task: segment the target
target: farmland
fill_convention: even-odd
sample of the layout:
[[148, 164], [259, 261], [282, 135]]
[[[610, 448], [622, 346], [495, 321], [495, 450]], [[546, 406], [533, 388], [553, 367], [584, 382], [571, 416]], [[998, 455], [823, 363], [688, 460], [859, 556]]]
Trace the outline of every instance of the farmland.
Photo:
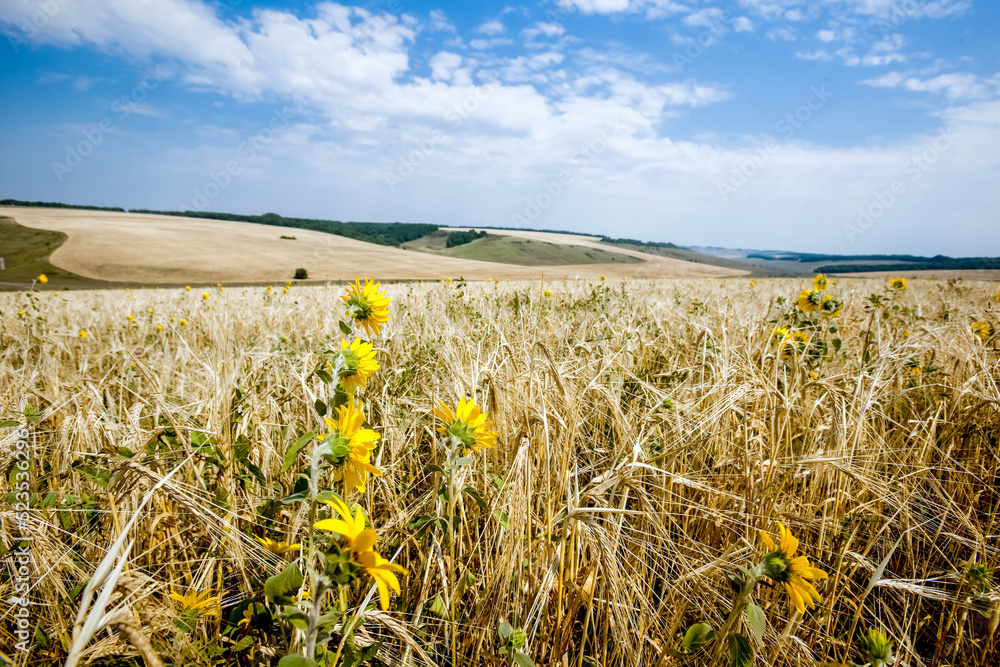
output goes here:
[[[4, 550], [29, 549], [32, 665], [62, 665], [72, 647], [90, 664], [268, 664], [315, 646], [319, 665], [363, 658], [368, 664], [477, 665], [708, 665], [734, 645], [763, 664], [795, 666], [870, 662], [869, 630], [880, 630], [903, 665], [996, 665], [1000, 599], [993, 570], [997, 562], [999, 405], [995, 282], [847, 279], [817, 287], [808, 279], [449, 281], [389, 285], [388, 322], [370, 330], [360, 310], [348, 317], [341, 286], [312, 285], [0, 293], [0, 398], [3, 402]], [[367, 459], [378, 471], [357, 490], [322, 453], [323, 435], [346, 427], [323, 421], [345, 410], [345, 386], [364, 409], [365, 426], [378, 434]], [[798, 611], [773, 561], [791, 550], [823, 573], [812, 578], [819, 598]], [[321, 528], [338, 517], [334, 493], [378, 536], [373, 551]], [[368, 339], [378, 365], [361, 385], [349, 385], [340, 340]], [[490, 420], [475, 435], [460, 428], [465, 400], [474, 400]], [[398, 594], [382, 570], [360, 567], [374, 553], [398, 567]], [[74, 644], [79, 609], [104, 628]], [[28, 507], [15, 515], [15, 485], [27, 483]], [[798, 539], [797, 551], [778, 541], [779, 523]], [[27, 444], [27, 470], [13, 452], [20, 433]], [[20, 639], [4, 624], [0, 646], [11, 647]], [[0, 582], [4, 600], [14, 596], [14, 576]], [[341, 574], [337, 581], [310, 578], [310, 570]]]

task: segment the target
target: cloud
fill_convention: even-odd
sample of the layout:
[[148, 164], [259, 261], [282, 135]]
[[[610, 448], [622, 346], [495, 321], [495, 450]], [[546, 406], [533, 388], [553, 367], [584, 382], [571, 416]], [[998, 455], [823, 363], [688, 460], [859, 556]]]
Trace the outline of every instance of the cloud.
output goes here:
[[950, 73], [924, 79], [910, 74], [893, 71], [882, 76], [861, 81], [865, 85], [881, 88], [897, 88], [917, 92], [925, 92], [935, 94], [943, 94], [950, 100], [969, 99], [982, 99], [1000, 94], [1000, 73], [990, 78], [984, 78], [971, 73]]
[[628, 0], [558, 0], [558, 6], [567, 9], [575, 9], [585, 14], [609, 14], [629, 11], [632, 5], [637, 4]]
[[504, 23], [496, 19], [487, 21], [480, 25], [477, 29], [478, 32], [489, 36], [494, 36], [505, 32], [505, 28]]
[[753, 32], [754, 26], [751, 20], [743, 15], [734, 19], [733, 26], [735, 32]]
[[429, 23], [432, 30], [439, 32], [456, 32], [455, 26], [450, 21], [442, 10], [432, 10], [429, 15]]

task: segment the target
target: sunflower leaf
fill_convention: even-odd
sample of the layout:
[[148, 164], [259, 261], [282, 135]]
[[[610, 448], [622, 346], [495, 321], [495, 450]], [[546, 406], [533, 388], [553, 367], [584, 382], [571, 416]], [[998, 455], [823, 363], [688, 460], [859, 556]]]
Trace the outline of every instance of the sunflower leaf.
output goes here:
[[284, 602], [290, 599], [291, 595], [300, 588], [303, 582], [303, 577], [298, 567], [295, 563], [290, 563], [282, 572], [267, 579], [264, 586], [265, 594], [269, 601], [276, 604]]
[[339, 321], [339, 327], [342, 333], [346, 336], [351, 335], [352, 331], [351, 327], [343, 321]]
[[289, 447], [284, 457], [281, 469], [282, 473], [286, 472], [294, 462], [298, 453], [314, 438], [315, 434], [311, 431], [304, 434], [293, 443]]
[[488, 506], [482, 496], [474, 487], [468, 486], [464, 490], [476, 503], [479, 507], [484, 512], [488, 510]]
[[520, 651], [515, 651], [514, 656], [514, 663], [519, 667], [534, 667], [535, 664], [528, 654]]
[[763, 637], [767, 624], [767, 619], [765, 613], [760, 607], [753, 603], [749, 603], [746, 608], [746, 615], [749, 627], [758, 646], [763, 646]]
[[684, 653], [689, 654], [697, 652], [714, 638], [714, 629], [707, 623], [696, 623], [687, 630], [681, 644], [681, 649]]
[[278, 663], [278, 667], [318, 667], [317, 663], [313, 660], [299, 655], [289, 655], [281, 658]]
[[730, 656], [729, 667], [752, 667], [754, 660], [754, 650], [749, 640], [740, 634], [735, 633], [729, 636], [729, 650]]

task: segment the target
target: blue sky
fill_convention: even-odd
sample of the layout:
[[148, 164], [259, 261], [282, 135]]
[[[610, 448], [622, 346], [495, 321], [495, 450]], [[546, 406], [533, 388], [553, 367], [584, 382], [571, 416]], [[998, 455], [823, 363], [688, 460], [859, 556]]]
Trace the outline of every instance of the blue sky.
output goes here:
[[0, 98], [0, 196], [150, 209], [227, 211], [338, 219], [563, 229], [686, 244], [846, 253], [1000, 255], [1000, 3], [990, 0], [559, 0], [530, 4], [374, 0], [366, 4], [223, 0], [0, 0], [0, 81], [6, 94]]

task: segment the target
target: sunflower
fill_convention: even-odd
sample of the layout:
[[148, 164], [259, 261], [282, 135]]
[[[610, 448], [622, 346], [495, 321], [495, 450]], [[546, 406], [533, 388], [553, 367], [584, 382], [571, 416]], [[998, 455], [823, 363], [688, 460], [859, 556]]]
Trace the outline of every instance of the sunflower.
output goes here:
[[800, 310], [809, 315], [815, 312], [821, 307], [823, 299], [823, 295], [821, 291], [817, 289], [811, 290], [806, 289], [801, 292], [796, 302]]
[[874, 667], [884, 667], [891, 664], [894, 660], [893, 653], [893, 644], [883, 632], [871, 627], [863, 638], [869, 663]]
[[543, 295], [547, 298], [553, 297], [552, 296], [552, 291], [547, 289], [543, 291]]
[[348, 307], [349, 315], [360, 325], [364, 327], [369, 336], [380, 334], [381, 326], [389, 321], [388, 305], [391, 299], [385, 295], [385, 291], [379, 293], [380, 284], [366, 277], [363, 286], [360, 278], [356, 278], [356, 282], [348, 287], [347, 294], [341, 296]]
[[211, 592], [211, 588], [199, 593], [193, 590], [182, 596], [172, 591], [169, 593], [169, 597], [181, 603], [181, 613], [190, 610], [196, 612], [198, 616], [218, 616], [220, 612], [220, 597], [216, 596], [208, 597]]
[[762, 540], [769, 551], [761, 563], [761, 568], [766, 575], [773, 580], [784, 585], [792, 606], [801, 613], [805, 613], [805, 607], [815, 608], [815, 603], [822, 599], [820, 595], [807, 579], [824, 579], [828, 577], [827, 573], [810, 565], [807, 556], [794, 556], [800, 542], [779, 522], [780, 540], [777, 546], [766, 532], [760, 531]]
[[341, 340], [341, 366], [339, 377], [345, 391], [353, 394], [358, 387], [364, 389], [368, 378], [377, 371], [380, 367], [375, 358], [376, 354], [371, 343], [366, 342], [359, 338], [355, 338], [349, 345], [346, 340]]
[[87, 338], [88, 334], [86, 330], [81, 328], [78, 333], [81, 338]]
[[842, 302], [829, 294], [822, 296], [822, 301], [819, 310], [824, 317], [835, 317], [839, 312], [842, 307]]
[[780, 345], [788, 335], [788, 328], [777, 327], [772, 330], [770, 337], [770, 345], [773, 347]]
[[323, 437], [323, 443], [330, 443], [331, 452], [325, 457], [333, 466], [336, 481], [343, 481], [345, 491], [352, 489], [364, 492], [368, 475], [382, 476], [381, 470], [371, 463], [371, 454], [380, 436], [377, 432], [363, 427], [365, 420], [362, 404], [351, 397], [348, 403], [335, 409], [336, 419], [325, 418], [330, 433]]
[[314, 524], [315, 528], [339, 534], [343, 546], [350, 551], [351, 564], [362, 569], [375, 580], [379, 593], [382, 611], [388, 610], [389, 588], [400, 594], [400, 585], [396, 574], [407, 574], [406, 569], [383, 558], [373, 548], [377, 540], [374, 530], [365, 528], [365, 515], [359, 510], [356, 517], [341, 499], [323, 500], [334, 509], [339, 518], [333, 518], [322, 520]]
[[830, 286], [832, 286], [832, 282], [828, 280], [826, 274], [819, 274], [814, 277], [813, 282], [814, 290], [824, 291]]
[[299, 543], [289, 545], [288, 542], [272, 540], [266, 537], [262, 537], [254, 536], [254, 539], [264, 547], [268, 551], [276, 555], [284, 555], [288, 553], [299, 551], [301, 546]]
[[786, 359], [790, 359], [794, 357], [795, 352], [804, 353], [808, 346], [810, 341], [809, 334], [803, 331], [793, 331], [786, 335], [781, 344], [779, 351], [781, 358]]
[[980, 321], [970, 324], [970, 330], [979, 340], [984, 342], [993, 336], [994, 332], [993, 327], [985, 322]]
[[891, 278], [889, 285], [890, 289], [897, 290], [905, 290], [907, 286], [907, 282], [905, 278], [901, 277]]
[[48, 279], [45, 273], [41, 274], [37, 277], [37, 282], [41, 283], [42, 285], [47, 284], [48, 280]]
[[487, 415], [476, 406], [473, 398], [467, 402], [463, 397], [459, 402], [454, 412], [445, 404], [439, 400], [440, 407], [433, 410], [434, 414], [441, 419], [445, 425], [437, 429], [440, 434], [447, 436], [450, 444], [458, 449], [461, 455], [465, 455], [470, 451], [477, 452], [496, 445], [497, 432], [491, 430], [493, 426], [492, 422], [487, 420]]

